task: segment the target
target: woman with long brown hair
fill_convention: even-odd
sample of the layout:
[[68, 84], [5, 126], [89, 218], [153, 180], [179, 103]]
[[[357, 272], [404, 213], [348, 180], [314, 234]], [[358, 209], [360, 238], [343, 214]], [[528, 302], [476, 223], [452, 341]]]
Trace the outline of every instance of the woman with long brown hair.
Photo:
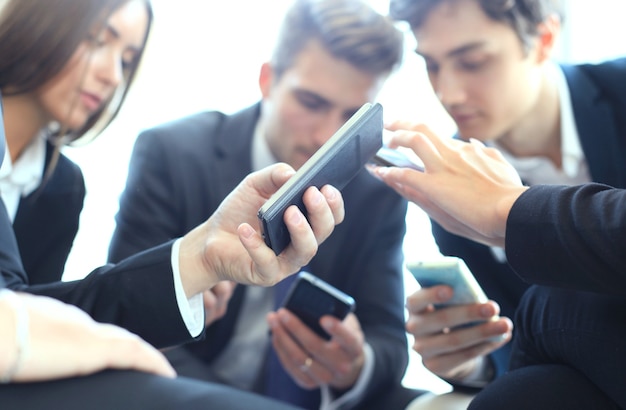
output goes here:
[[[47, 283], [60, 280], [77, 230], [85, 193], [83, 177], [80, 168], [59, 152], [62, 146], [81, 138], [93, 138], [108, 125], [118, 112], [134, 77], [150, 31], [152, 16], [150, 5], [145, 1], [110, 0], [80, 2], [71, 0], [53, 0], [45, 2], [25, 0], [9, 2], [0, 13], [0, 87], [4, 107], [7, 148], [4, 166], [0, 171], [0, 192], [12, 220], [24, 266], [31, 284]], [[111, 18], [103, 21], [102, 16], [110, 14]]]

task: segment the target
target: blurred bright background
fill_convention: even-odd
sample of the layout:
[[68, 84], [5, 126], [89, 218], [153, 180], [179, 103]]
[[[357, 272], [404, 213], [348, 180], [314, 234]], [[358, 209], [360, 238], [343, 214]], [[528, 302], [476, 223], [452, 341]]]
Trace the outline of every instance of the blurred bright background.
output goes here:
[[[118, 198], [124, 187], [127, 171], [127, 165], [135, 138], [141, 130], [203, 110], [234, 112], [260, 99], [257, 81], [260, 65], [269, 58], [277, 27], [290, 0], [242, 0], [229, 2], [212, 0], [153, 0], [155, 26], [140, 74], [118, 118], [97, 140], [83, 147], [66, 148], [64, 152], [79, 164], [83, 170], [88, 190], [78, 235], [66, 266], [65, 280], [81, 278], [93, 269], [105, 263], [108, 244], [114, 228], [114, 216], [118, 208]], [[564, 30], [557, 59], [568, 62], [595, 61], [626, 54], [626, 38], [623, 20], [626, 9], [624, 2], [612, 0], [565, 0], [567, 9]], [[440, 135], [453, 135], [455, 127], [436, 99], [428, 83], [422, 61], [412, 51], [415, 45], [412, 35], [407, 31], [405, 63], [387, 83], [379, 98], [384, 107], [386, 120], [401, 118], [427, 122]], [[416, 206], [411, 206], [407, 215], [408, 232], [405, 243], [406, 260], [432, 259], [440, 256], [431, 236], [428, 218]], [[442, 392], [449, 390], [450, 386], [424, 369], [417, 354], [411, 351], [411, 361], [404, 382], [407, 386]], [[371, 0], [371, 4], [382, 13], [387, 13], [388, 0]], [[410, 295], [417, 287], [416, 282], [407, 274], [405, 291]]]

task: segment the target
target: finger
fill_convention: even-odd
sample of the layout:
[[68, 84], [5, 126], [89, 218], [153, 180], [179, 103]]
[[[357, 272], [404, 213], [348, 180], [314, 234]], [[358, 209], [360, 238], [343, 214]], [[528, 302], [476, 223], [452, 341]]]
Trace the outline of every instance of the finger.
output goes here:
[[110, 325], [99, 325], [98, 333], [106, 340], [105, 344], [106, 348], [102, 355], [105, 361], [103, 368], [130, 369], [151, 373], [170, 378], [176, 377], [176, 373], [165, 357], [157, 350], [139, 337], [116, 326]]
[[421, 132], [409, 131], [401, 131], [395, 131], [388, 144], [392, 149], [400, 146], [411, 149], [423, 163], [425, 170], [437, 170], [441, 168], [442, 164], [445, 165], [441, 154], [449, 150], [447, 143], [435, 135]]
[[505, 337], [496, 341], [489, 341], [471, 346], [451, 353], [438, 355], [430, 357], [422, 358], [424, 366], [434, 373], [440, 375], [446, 375], [454, 369], [471, 360], [487, 355], [503, 346], [510, 341], [512, 335], [508, 334]]
[[246, 179], [251, 184], [253, 188], [263, 196], [269, 198], [274, 193], [288, 180], [295, 174], [295, 169], [284, 163], [277, 163], [250, 174]]
[[304, 266], [308, 261], [299, 266], [293, 265], [289, 269], [280, 263], [272, 249], [267, 246], [259, 233], [247, 223], [243, 223], [238, 226], [237, 231], [241, 244], [244, 246], [259, 274], [249, 279], [249, 283], [253, 283], [260, 286], [269, 286], [273, 285], [288, 275], [294, 273], [299, 270], [300, 266]]
[[349, 318], [344, 321], [341, 321], [334, 317], [329, 315], [325, 315], [320, 320], [321, 325], [332, 338], [331, 340], [338, 345], [346, 356], [347, 359], [352, 360], [363, 354], [363, 337], [359, 335], [360, 331], [356, 331], [353, 327], [348, 326], [346, 322]]
[[[327, 201], [325, 196], [315, 187], [310, 187], [305, 192], [302, 198], [307, 210], [307, 215], [308, 221], [314, 233], [317, 243], [320, 243], [328, 237], [332, 232], [336, 224], [335, 215]], [[332, 193], [332, 189], [328, 186], [327, 192]]]
[[[411, 330], [416, 335], [428, 335], [441, 333], [442, 329], [447, 329], [479, 322], [490, 320], [497, 316], [499, 312], [499, 307], [494, 301], [489, 301], [483, 304], [478, 303], [474, 304], [460, 305], [455, 305], [434, 310], [431, 312], [424, 314], [410, 316], [412, 326]], [[409, 322], [406, 326], [409, 327]]]
[[406, 301], [406, 307], [410, 314], [419, 314], [425, 311], [427, 307], [431, 306], [434, 304], [447, 302], [453, 295], [453, 291], [452, 288], [446, 285], [441, 285], [424, 288], [420, 288], [408, 297]]
[[450, 354], [461, 351], [480, 344], [487, 344], [493, 346], [501, 346], [505, 341], [510, 340], [513, 328], [512, 323], [508, 318], [499, 318], [499, 319], [488, 321], [469, 327], [453, 329], [446, 333], [444, 332], [430, 337], [416, 338], [414, 344], [414, 349], [420, 353], [424, 359], [445, 354]]
[[268, 314], [268, 321], [272, 334], [272, 344], [277, 355], [286, 372], [290, 374], [296, 383], [302, 387], [308, 389], [317, 387], [319, 385], [314, 377], [315, 372], [313, 359], [294, 338], [292, 334], [287, 328], [277, 313]]
[[339, 190], [334, 187], [330, 185], [326, 185], [319, 191], [324, 195], [333, 215], [334, 220], [336, 225], [341, 223], [344, 219], [345, 215], [344, 203], [343, 198]]
[[392, 131], [404, 130], [422, 132], [427, 133], [431, 133], [429, 127], [425, 124], [421, 122], [416, 121], [404, 120], [401, 119], [386, 123], [384, 124], [385, 129]]
[[[325, 218], [314, 214], [317, 212], [313, 210], [308, 210], [310, 219], [314, 222], [309, 222], [297, 206], [293, 205], [288, 207], [284, 214], [284, 220], [290, 235], [290, 243], [281, 254], [284, 260], [290, 262], [297, 270], [308, 263], [317, 252], [319, 241], [317, 235], [325, 238], [332, 229], [332, 217], [329, 209], [324, 205], [320, 205], [327, 208]], [[313, 187], [313, 191], [307, 190], [306, 194], [312, 192], [315, 197], [320, 201], [317, 205], [324, 201], [323, 197], [319, 191]], [[324, 221], [320, 222], [322, 218]]]
[[217, 303], [217, 299], [214, 293], [210, 290], [207, 290], [203, 292], [203, 302], [205, 310], [211, 311], [216, 308]]

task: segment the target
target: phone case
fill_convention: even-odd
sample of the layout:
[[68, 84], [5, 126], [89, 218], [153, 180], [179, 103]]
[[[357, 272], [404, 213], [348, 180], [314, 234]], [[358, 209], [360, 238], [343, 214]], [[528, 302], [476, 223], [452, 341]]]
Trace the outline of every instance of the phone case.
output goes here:
[[283, 306], [300, 318], [303, 322], [321, 337], [327, 340], [331, 338], [319, 324], [320, 318], [325, 315], [331, 315], [342, 320], [355, 309], [355, 302], [353, 298], [324, 281], [309, 273], [301, 271], [289, 290], [284, 302]]
[[467, 266], [462, 259], [454, 257], [446, 257], [440, 260], [407, 263], [407, 268], [422, 287], [430, 287], [444, 284], [454, 288], [454, 296], [444, 305], [459, 304], [484, 303], [488, 301], [487, 297]]
[[318, 150], [260, 209], [258, 213], [265, 242], [278, 255], [290, 243], [290, 236], [283, 219], [284, 210], [291, 205], [297, 205], [306, 217], [306, 209], [302, 200], [302, 196], [307, 188], [314, 186], [320, 188], [328, 183], [341, 191], [357, 174], [360, 170], [382, 145], [382, 132], [383, 126], [382, 107], [379, 103], [373, 104], [368, 103], [363, 106]]

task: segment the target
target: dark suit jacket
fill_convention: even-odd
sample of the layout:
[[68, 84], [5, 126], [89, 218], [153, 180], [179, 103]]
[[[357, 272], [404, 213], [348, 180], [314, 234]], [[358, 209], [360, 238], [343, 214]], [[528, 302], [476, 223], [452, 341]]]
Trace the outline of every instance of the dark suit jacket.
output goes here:
[[[251, 143], [259, 112], [259, 104], [230, 116], [217, 112], [200, 113], [145, 132], [138, 137], [132, 157], [126, 189], [121, 198], [120, 210], [116, 218], [117, 225], [111, 244], [109, 258], [114, 261], [159, 242], [182, 235], [209, 217], [233, 188], [251, 171]], [[346, 218], [326, 241], [309, 265], [313, 273], [354, 297], [356, 301], [356, 312], [368, 343], [372, 346], [376, 358], [372, 384], [367, 394], [376, 394], [384, 386], [400, 382], [405, 370], [408, 355], [404, 327], [402, 256], [402, 245], [405, 228], [406, 202], [363, 170], [342, 192], [345, 202]], [[245, 287], [239, 286], [230, 302], [226, 316], [207, 328], [207, 340], [187, 347], [206, 363], [212, 361], [227, 344], [232, 334]]]
[[588, 184], [575, 187], [549, 186], [533, 186], [518, 199], [511, 210], [507, 223], [506, 245], [508, 261], [518, 274], [530, 283], [553, 287], [596, 292], [612, 295], [626, 295], [626, 190], [612, 188], [602, 184]]
[[[13, 227], [24, 266], [30, 284], [39, 284], [60, 281], [63, 273], [66, 261], [78, 229], [80, 213], [82, 209], [85, 192], [84, 180], [80, 168], [66, 157], [61, 154], [51, 177], [42, 187], [21, 200], [13, 223]], [[44, 175], [49, 165], [54, 149], [51, 144], [47, 142]]]
[[[626, 58], [597, 65], [564, 66], [563, 68], [569, 87], [574, 114], [583, 151], [587, 160], [593, 181], [605, 183], [617, 187], [626, 187]], [[502, 315], [513, 318], [522, 295], [529, 286], [523, 279], [515, 274], [507, 263], [500, 263], [495, 260], [488, 247], [449, 233], [432, 220], [433, 234], [441, 252], [446, 255], [457, 256], [464, 259], [489, 297], [500, 304]], [[508, 367], [510, 344], [491, 355], [499, 375]]]
[[[25, 280], [25, 276], [17, 247], [10, 220], [8, 216], [4, 202], [0, 200], [0, 273], [2, 273], [0, 280], [0, 289], [8, 285], [5, 280], [5, 276], [16, 278], [17, 282]], [[1, 93], [0, 96], [0, 165], [2, 164], [6, 148]]]

